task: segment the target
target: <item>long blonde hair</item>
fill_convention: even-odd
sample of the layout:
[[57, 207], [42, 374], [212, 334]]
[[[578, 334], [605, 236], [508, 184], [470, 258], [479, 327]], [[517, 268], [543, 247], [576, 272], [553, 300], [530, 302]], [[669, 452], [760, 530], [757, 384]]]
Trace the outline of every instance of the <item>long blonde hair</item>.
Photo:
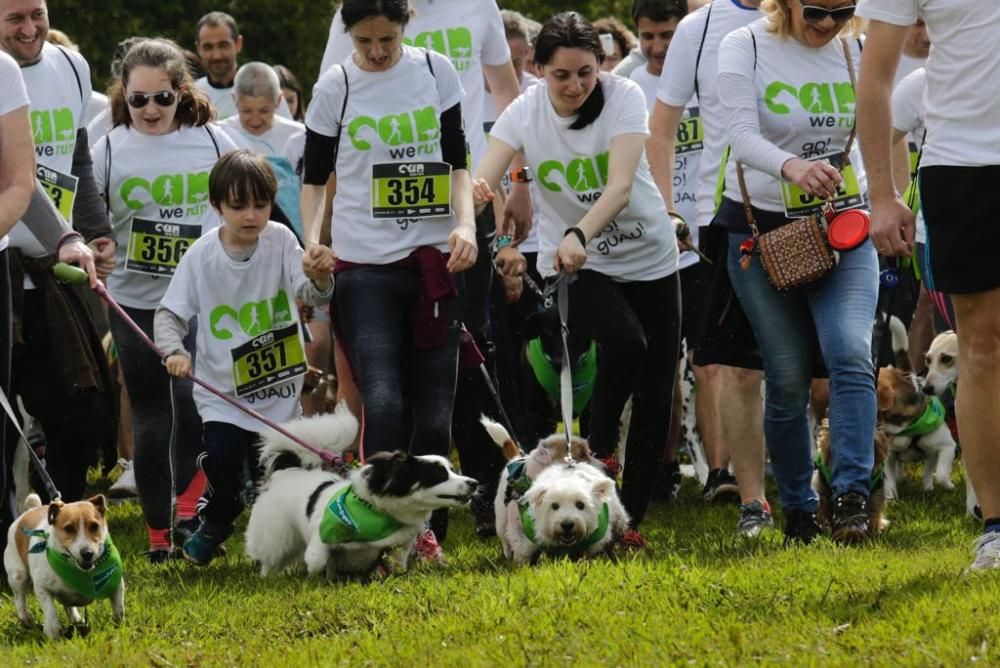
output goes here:
[[[789, 5], [789, 0], [764, 0], [761, 4], [761, 9], [766, 15], [769, 21], [768, 30], [784, 38], [791, 36], [792, 25], [791, 12]], [[853, 36], [857, 37], [863, 34], [865, 19], [855, 16], [843, 25], [838, 36], [842, 37]]]

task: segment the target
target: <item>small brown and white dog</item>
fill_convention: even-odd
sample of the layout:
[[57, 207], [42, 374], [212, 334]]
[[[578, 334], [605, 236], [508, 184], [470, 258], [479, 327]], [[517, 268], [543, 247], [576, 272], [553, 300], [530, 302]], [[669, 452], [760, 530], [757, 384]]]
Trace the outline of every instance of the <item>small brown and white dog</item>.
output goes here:
[[62, 629], [56, 607], [57, 602], [63, 605], [71, 623], [76, 627], [84, 624], [78, 608], [89, 604], [97, 598], [110, 598], [114, 622], [119, 623], [123, 620], [125, 584], [119, 555], [110, 538], [106, 520], [106, 501], [103, 495], [72, 503], [57, 501], [45, 506], [36, 494], [30, 494], [26, 501], [27, 510], [10, 526], [4, 560], [18, 618], [25, 626], [33, 623], [26, 601], [27, 590], [32, 584], [44, 614], [44, 632], [49, 639], [61, 637]]
[[957, 335], [952, 329], [937, 335], [933, 340], [925, 356], [927, 371], [923, 386], [924, 393], [939, 397], [943, 395], [957, 382], [959, 371], [959, 352]]
[[[817, 464], [813, 479], [813, 486], [820, 498], [817, 513], [819, 521], [828, 528], [832, 526], [833, 493], [829, 477], [832, 465], [830, 432], [828, 418], [823, 418], [817, 428]], [[874, 449], [874, 466], [868, 500], [869, 531], [873, 537], [885, 530], [889, 523], [884, 516], [884, 511], [886, 498], [884, 469], [889, 447], [889, 438], [883, 433], [876, 429], [873, 443]]]

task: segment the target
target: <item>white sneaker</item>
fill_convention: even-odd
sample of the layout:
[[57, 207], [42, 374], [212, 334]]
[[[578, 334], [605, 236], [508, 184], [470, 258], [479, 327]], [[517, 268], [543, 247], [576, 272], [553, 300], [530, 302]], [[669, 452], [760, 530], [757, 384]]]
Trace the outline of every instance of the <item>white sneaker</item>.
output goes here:
[[121, 474], [108, 491], [109, 496], [113, 498], [137, 497], [136, 479], [133, 468], [132, 461], [123, 458], [118, 460], [118, 465], [121, 470]]
[[1000, 568], [1000, 532], [995, 531], [991, 531], [981, 535], [975, 542], [975, 557], [973, 562], [967, 570], [966, 573]]

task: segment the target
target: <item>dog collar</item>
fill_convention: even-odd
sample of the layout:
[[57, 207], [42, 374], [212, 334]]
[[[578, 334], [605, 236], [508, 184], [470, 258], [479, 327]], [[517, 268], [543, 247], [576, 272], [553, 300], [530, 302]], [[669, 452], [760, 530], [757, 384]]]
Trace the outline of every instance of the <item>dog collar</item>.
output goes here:
[[48, 543], [48, 533], [41, 529], [30, 531], [22, 530], [29, 536], [43, 539], [30, 546], [29, 553], [40, 553], [44, 551], [49, 565], [64, 584], [75, 592], [89, 599], [109, 598], [118, 588], [123, 576], [123, 570], [121, 557], [110, 536], [106, 536], [102, 553], [90, 570], [84, 570], [69, 556], [52, 548]]
[[[816, 469], [829, 487], [833, 488], [832, 473], [823, 458], [821, 453], [817, 452], [814, 463]], [[884, 480], [884, 463], [878, 466], [872, 473], [871, 480], [869, 486], [869, 492], [873, 492], [881, 485]]]
[[382, 540], [398, 530], [401, 526], [399, 522], [390, 516], [377, 510], [358, 496], [352, 484], [334, 496], [325, 508], [320, 524], [320, 536], [323, 543], [336, 544], [351, 542], [372, 542]]
[[[589, 534], [579, 546], [570, 546], [570, 550], [578, 547], [584, 549], [589, 548], [606, 536], [609, 526], [609, 508], [606, 502], [601, 507], [598, 524], [594, 531]], [[532, 512], [528, 503], [519, 503], [519, 512], [523, 531], [526, 538], [533, 544], [537, 544], [537, 539]], [[548, 549], [554, 553], [568, 549], [555, 546]]]
[[[593, 340], [587, 351], [578, 358], [572, 369], [573, 387], [573, 415], [578, 416], [590, 401], [597, 370], [597, 344]], [[559, 371], [545, 352], [539, 337], [529, 341], [526, 347], [526, 358], [538, 383], [553, 401], [558, 401], [560, 394], [560, 380]]]
[[945, 421], [945, 410], [943, 404], [937, 396], [932, 396], [920, 417], [896, 435], [909, 437], [926, 435], [938, 429]]
[[532, 483], [526, 472], [527, 457], [519, 457], [510, 461], [506, 464], [506, 468], [508, 475], [507, 485], [509, 490], [516, 494], [518, 498], [524, 494], [530, 487]]

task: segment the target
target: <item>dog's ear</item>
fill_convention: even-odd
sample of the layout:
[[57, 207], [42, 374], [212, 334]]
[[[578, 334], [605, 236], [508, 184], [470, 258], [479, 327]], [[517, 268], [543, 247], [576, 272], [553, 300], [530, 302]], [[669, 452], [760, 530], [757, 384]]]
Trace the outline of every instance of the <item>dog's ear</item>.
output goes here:
[[600, 501], [605, 502], [612, 498], [615, 493], [615, 481], [606, 477], [594, 483], [593, 490], [594, 497]]
[[535, 506], [540, 505], [545, 494], [545, 490], [537, 487], [531, 487], [525, 494], [525, 498], [527, 502]]
[[49, 503], [48, 516], [48, 522], [50, 525], [54, 525], [56, 521], [58, 515], [61, 510], [64, 506], [64, 503], [60, 500], [56, 500]]
[[591, 451], [588, 442], [584, 439], [574, 437], [571, 442], [570, 450], [573, 460], [580, 462], [589, 462], [591, 459]]
[[86, 500], [96, 507], [101, 516], [104, 517], [106, 512], [106, 499], [103, 494], [99, 494]]
[[[880, 377], [877, 386], [877, 407], [879, 412], [884, 412], [890, 409], [893, 403], [894, 392], [891, 381], [884, 377]], [[881, 372], [884, 374], [890, 373], [885, 369]]]

